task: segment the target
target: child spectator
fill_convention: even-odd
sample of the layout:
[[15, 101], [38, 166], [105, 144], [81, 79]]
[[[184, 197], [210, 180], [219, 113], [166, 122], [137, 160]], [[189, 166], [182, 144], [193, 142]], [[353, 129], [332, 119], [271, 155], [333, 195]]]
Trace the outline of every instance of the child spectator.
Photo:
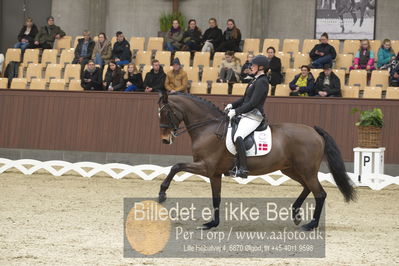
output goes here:
[[122, 32], [120, 31], [116, 32], [117, 41], [114, 45], [112, 52], [112, 58], [116, 63], [117, 65], [121, 66], [129, 64], [132, 56], [129, 43], [125, 38]]
[[111, 60], [108, 65], [108, 67], [103, 84], [105, 88], [105, 90], [112, 91], [120, 91], [124, 89], [125, 88], [124, 79], [123, 80], [124, 73], [116, 63], [114, 60]]
[[187, 74], [181, 67], [181, 66], [180, 62], [178, 58], [175, 58], [172, 63], [172, 65], [173, 69], [168, 72], [166, 76], [165, 85], [165, 89], [171, 92], [171, 93], [179, 91], [183, 92], [187, 92], [188, 78]]
[[52, 49], [55, 41], [65, 36], [65, 32], [58, 26], [57, 27], [54, 23], [54, 17], [50, 16], [47, 19], [47, 25], [40, 28], [40, 29], [37, 35], [36, 35], [34, 44], [39, 48], [46, 49]]
[[102, 33], [98, 34], [98, 40], [95, 44], [92, 55], [92, 59], [94, 60], [95, 64], [101, 65], [102, 67], [106, 64], [108, 64], [112, 56], [112, 47], [111, 43], [107, 38], [105, 34], [106, 33]]
[[214, 18], [210, 18], [208, 24], [209, 22], [209, 28], [205, 31], [203, 36], [202, 39], [203, 46], [202, 48], [202, 52], [214, 52], [215, 49], [219, 46], [223, 36], [222, 30], [218, 28], [217, 24], [217, 20]]
[[382, 44], [378, 51], [378, 57], [377, 68], [380, 69], [388, 69], [390, 65], [391, 60], [395, 59], [395, 53], [391, 46], [391, 42], [389, 39], [385, 39]]
[[222, 41], [218, 48], [217, 47], [217, 51], [221, 52], [232, 51], [239, 52], [240, 50], [239, 46], [241, 41], [241, 33], [239, 29], [237, 28], [233, 19], [228, 19], [227, 22], [227, 28], [223, 34]]
[[373, 70], [375, 69], [374, 64], [374, 52], [370, 50], [370, 44], [369, 40], [362, 40], [361, 43], [360, 47], [355, 56], [354, 61], [354, 65], [350, 67], [351, 70], [356, 69], [360, 69]]
[[165, 90], [164, 85], [166, 76], [161, 65], [160, 64], [158, 60], [153, 60], [152, 63], [152, 67], [151, 71], [147, 73], [144, 82], [144, 86], [145, 92], [160, 92]]
[[252, 73], [251, 66], [252, 68], [252, 60], [254, 57], [255, 56], [251, 53], [249, 53], [247, 57], [247, 59], [245, 63], [242, 67], [240, 76], [242, 84], [243, 83], [249, 83], [254, 77], [254, 75]]
[[341, 88], [340, 79], [336, 76], [334, 72], [332, 72], [331, 65], [326, 63], [323, 67], [323, 72], [320, 73], [315, 83], [314, 92], [314, 96], [323, 97], [341, 97]]
[[183, 51], [200, 51], [201, 47], [201, 34], [202, 36], [201, 30], [197, 27], [196, 20], [192, 19], [190, 19], [188, 23], [188, 27], [186, 31], [184, 32], [183, 37], [183, 42], [184, 44], [182, 48]]
[[267, 56], [269, 60], [269, 66], [270, 68], [267, 74], [269, 79], [269, 82], [271, 86], [271, 95], [274, 95], [275, 91], [276, 85], [281, 83], [283, 77], [281, 72], [282, 66], [280, 58], [276, 57], [275, 54], [276, 51], [274, 47], [268, 47], [267, 50]]
[[126, 88], [125, 91], [144, 91], [143, 88], [143, 84], [142, 73], [138, 71], [137, 67], [135, 64], [131, 63], [128, 65], [127, 74], [127, 79], [125, 79]]
[[240, 78], [241, 69], [240, 64], [240, 59], [234, 56], [234, 51], [229, 51], [225, 53], [225, 58], [222, 62], [220, 66], [220, 70], [219, 77], [218, 81], [221, 82], [234, 83], [239, 82]]
[[289, 83], [289, 86], [292, 91], [291, 90], [290, 96], [312, 96], [314, 87], [315, 80], [310, 70], [309, 66], [304, 65], [302, 66], [301, 67], [301, 73], [296, 75], [293, 80]]
[[95, 44], [93, 40], [92, 40], [90, 36], [90, 32], [86, 29], [83, 33], [83, 38], [80, 38], [74, 52], [75, 56], [74, 59], [72, 63], [75, 64], [81, 64], [82, 69], [82, 73], [84, 68], [88, 62], [91, 58]]
[[319, 69], [323, 67], [323, 65], [328, 64], [332, 65], [332, 61], [336, 58], [336, 53], [335, 48], [328, 43], [328, 35], [327, 33], [323, 33], [320, 39], [320, 43], [316, 45], [315, 46], [311, 51], [310, 53], [310, 57], [312, 60], [311, 68], [314, 68]]
[[89, 60], [87, 65], [87, 69], [85, 70], [84, 71], [82, 76], [81, 85], [84, 89], [85, 90], [102, 90], [102, 74], [100, 68], [96, 67], [94, 62], [93, 60]]
[[21, 29], [18, 35], [18, 41], [14, 46], [14, 48], [20, 48], [23, 53], [25, 51], [24, 50], [28, 48], [33, 47], [34, 43], [35, 37], [38, 33], [38, 31], [37, 26], [33, 23], [33, 19], [28, 17], [25, 22], [25, 24]]
[[172, 26], [170, 30], [167, 34], [165, 40], [166, 38], [165, 49], [172, 52], [173, 52], [177, 50], [180, 50], [182, 46], [183, 34], [183, 33], [178, 20], [173, 20]]

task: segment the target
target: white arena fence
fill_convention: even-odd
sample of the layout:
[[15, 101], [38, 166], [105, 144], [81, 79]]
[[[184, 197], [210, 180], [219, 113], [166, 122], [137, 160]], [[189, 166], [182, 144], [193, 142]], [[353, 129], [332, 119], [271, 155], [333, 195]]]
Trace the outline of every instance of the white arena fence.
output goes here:
[[[147, 164], [131, 166], [131, 165], [115, 163], [102, 164], [91, 162], [82, 162], [72, 163], [58, 160], [50, 161], [41, 161], [29, 159], [13, 160], [0, 158], [0, 174], [12, 169], [16, 169], [25, 175], [31, 175], [40, 170], [45, 170], [54, 176], [61, 176], [70, 171], [74, 171], [83, 177], [91, 178], [97, 174], [103, 172], [115, 179], [120, 179], [131, 173], [145, 180], [152, 180], [161, 175], [167, 175], [172, 167], [163, 167], [155, 165]], [[380, 190], [392, 184], [399, 185], [399, 176], [394, 177], [392, 176], [379, 174], [363, 176], [360, 184], [358, 181], [358, 177], [351, 173], [348, 174], [356, 186], [366, 186], [374, 190]], [[247, 184], [256, 179], [261, 179], [273, 186], [278, 186], [291, 179], [279, 171], [264, 175], [256, 176], [250, 176], [246, 179], [236, 178], [231, 178], [240, 184]], [[195, 176], [202, 178], [204, 181], [209, 182], [207, 177], [192, 174], [184, 171], [183, 174], [176, 175], [174, 180], [180, 182]], [[335, 185], [334, 181], [331, 174], [318, 172], [318, 177], [320, 182], [325, 181]], [[152, 173], [145, 173], [150, 171]]]

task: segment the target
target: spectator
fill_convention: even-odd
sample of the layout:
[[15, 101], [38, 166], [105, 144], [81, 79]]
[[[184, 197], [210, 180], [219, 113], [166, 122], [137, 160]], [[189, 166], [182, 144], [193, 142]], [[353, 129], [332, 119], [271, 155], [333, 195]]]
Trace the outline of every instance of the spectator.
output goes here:
[[147, 73], [144, 82], [144, 86], [145, 92], [160, 92], [166, 89], [164, 87], [166, 75], [163, 70], [163, 69], [158, 60], [153, 60], [152, 63], [152, 67], [151, 71]]
[[378, 51], [378, 57], [377, 68], [380, 69], [388, 69], [390, 65], [391, 60], [395, 59], [395, 53], [391, 46], [391, 42], [389, 39], [385, 39], [382, 44]]
[[117, 41], [114, 45], [112, 52], [112, 59], [114, 59], [117, 65], [120, 66], [126, 65], [130, 63], [132, 55], [131, 53], [130, 46], [129, 42], [126, 40], [122, 32], [120, 31], [116, 32]]
[[98, 36], [98, 40], [95, 44], [92, 55], [92, 59], [94, 60], [95, 64], [101, 65], [102, 67], [106, 64], [108, 64], [112, 56], [112, 50], [111, 43], [107, 38], [105, 34], [106, 33], [100, 33]]
[[166, 76], [165, 85], [165, 89], [171, 92], [171, 93], [179, 91], [184, 92], [188, 91], [187, 90], [188, 84], [188, 79], [187, 74], [181, 67], [181, 66], [180, 62], [178, 58], [175, 58], [172, 63], [172, 65], [173, 69], [168, 72]]
[[178, 20], [173, 20], [172, 26], [169, 32], [167, 33], [166, 38], [165, 49], [169, 51], [173, 52], [177, 50], [180, 50], [182, 46], [183, 34]]
[[350, 67], [351, 70], [356, 69], [360, 69], [373, 70], [375, 69], [374, 64], [374, 52], [370, 50], [370, 44], [369, 40], [362, 40], [361, 43], [360, 47], [354, 58], [354, 65]]
[[239, 29], [237, 28], [233, 19], [228, 19], [227, 24], [227, 28], [223, 34], [222, 41], [218, 48], [217, 47], [217, 51], [221, 52], [232, 51], [239, 52], [240, 50], [239, 46], [241, 41], [241, 33]]
[[390, 86], [395, 87], [399, 87], [399, 52], [397, 56], [393, 61], [392, 59], [391, 63], [388, 68], [390, 73], [389, 80], [389, 82]]
[[103, 83], [103, 85], [105, 88], [105, 90], [112, 91], [120, 91], [124, 89], [125, 88], [124, 79], [123, 80], [124, 73], [116, 63], [114, 60], [111, 60], [108, 65], [108, 67], [107, 71], [105, 75], [105, 79]]
[[334, 72], [332, 72], [331, 65], [326, 63], [323, 67], [323, 72], [320, 73], [315, 83], [314, 92], [314, 96], [323, 97], [341, 97], [341, 88], [340, 79], [336, 76]]
[[292, 91], [289, 96], [312, 96], [314, 87], [315, 80], [310, 70], [309, 66], [304, 65], [302, 66], [301, 67], [301, 73], [296, 75], [293, 80], [289, 83], [289, 86]]
[[135, 64], [131, 63], [128, 65], [127, 74], [127, 79], [125, 79], [126, 88], [125, 91], [143, 91], [143, 84], [142, 73], [138, 71], [137, 67]]
[[267, 50], [267, 56], [269, 60], [269, 66], [270, 68], [267, 74], [268, 74], [269, 82], [271, 86], [271, 95], [274, 95], [276, 87], [276, 85], [281, 83], [283, 77], [281, 72], [282, 68], [281, 59], [275, 56], [276, 51], [274, 47], [268, 47]]
[[95, 44], [93, 40], [92, 40], [90, 36], [90, 32], [86, 29], [83, 33], [83, 38], [80, 38], [74, 52], [75, 56], [73, 62], [71, 63], [76, 64], [81, 64], [82, 70], [83, 73], [84, 68], [88, 62], [91, 58]]
[[102, 90], [102, 76], [100, 68], [99, 68], [95, 66], [95, 62], [93, 60], [89, 60], [87, 64], [87, 69], [85, 69], [82, 76], [81, 85], [84, 89], [85, 90]]
[[225, 53], [225, 58], [222, 62], [220, 66], [219, 77], [218, 81], [220, 82], [224, 82], [233, 83], [239, 82], [240, 78], [241, 68], [240, 63], [240, 59], [234, 56], [234, 51], [229, 51]]
[[1, 52], [0, 54], [0, 73], [2, 73], [4, 58], [4, 56]]
[[35, 37], [38, 33], [38, 31], [37, 26], [33, 23], [33, 19], [29, 17], [25, 20], [25, 24], [21, 29], [18, 35], [18, 41], [14, 46], [14, 48], [20, 48], [23, 53], [25, 51], [24, 50], [28, 48], [33, 47], [34, 43]]
[[190, 19], [188, 23], [188, 27], [186, 31], [184, 32], [183, 37], [183, 42], [184, 44], [182, 48], [183, 51], [200, 51], [201, 47], [201, 34], [202, 36], [201, 30], [197, 27], [196, 20], [192, 19]]
[[40, 28], [40, 29], [37, 35], [36, 35], [34, 44], [39, 48], [46, 49], [52, 49], [55, 41], [65, 36], [65, 32], [58, 26], [57, 27], [54, 23], [54, 19], [51, 15], [47, 19], [47, 25]]
[[313, 62], [312, 61], [311, 67], [314, 68], [319, 69], [323, 67], [323, 65], [328, 64], [332, 65], [332, 61], [336, 58], [336, 53], [335, 48], [328, 43], [328, 34], [324, 32], [321, 36], [320, 40], [320, 44], [315, 45], [315, 47], [311, 50], [310, 54], [310, 58], [311, 58]]
[[214, 18], [210, 18], [208, 24], [209, 22], [209, 28], [205, 31], [203, 36], [202, 39], [203, 46], [202, 48], [202, 52], [214, 52], [214, 51], [220, 44], [223, 37], [223, 35], [222, 30], [218, 28], [217, 24], [217, 20]]
[[251, 53], [250, 52], [247, 56], [247, 59], [245, 63], [242, 67], [240, 76], [242, 84], [243, 83], [249, 83], [254, 77], [254, 75], [252, 73], [251, 66], [252, 68], [252, 60], [254, 57], [255, 56]]

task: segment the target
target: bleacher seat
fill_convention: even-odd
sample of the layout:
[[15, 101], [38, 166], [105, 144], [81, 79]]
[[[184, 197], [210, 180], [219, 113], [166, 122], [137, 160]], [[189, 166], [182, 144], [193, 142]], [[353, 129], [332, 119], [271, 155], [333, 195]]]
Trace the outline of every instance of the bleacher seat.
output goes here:
[[151, 63], [152, 53], [149, 51], [138, 51], [136, 55], [135, 63], [137, 66], [144, 65], [151, 65]]
[[65, 90], [65, 85], [66, 83], [64, 79], [53, 79], [50, 81], [49, 90]]
[[191, 84], [190, 93], [193, 94], [207, 94], [208, 90], [208, 84], [205, 82], [194, 82]]
[[276, 87], [275, 94], [273, 95], [278, 96], [289, 96], [289, 95], [291, 91], [288, 85], [286, 84], [278, 84]]
[[68, 83], [69, 83], [70, 80], [73, 79], [79, 80], [80, 78], [81, 65], [79, 64], [68, 64], [65, 69], [64, 78], [65, 82]]
[[71, 80], [68, 87], [68, 90], [73, 91], [83, 91], [83, 89], [81, 85], [81, 80]]
[[212, 66], [215, 67], [219, 68], [222, 62], [225, 57], [225, 52], [215, 52], [214, 55], [213, 59], [213, 63]]
[[248, 38], [244, 40], [244, 43], [243, 52], [250, 52], [255, 53], [253, 54], [259, 53], [260, 39], [254, 38]]
[[248, 85], [249, 84], [243, 83], [234, 83], [233, 86], [232, 91], [232, 95], [236, 95], [240, 96], [244, 95], [246, 89]]
[[360, 47], [360, 41], [358, 40], [345, 40], [344, 42], [343, 53], [350, 54], [356, 54]]
[[309, 54], [296, 53], [298, 54], [294, 54], [294, 68], [299, 68], [303, 65], [307, 65], [307, 67], [310, 63], [310, 59]]
[[8, 85], [8, 78], [1, 78], [0, 76], [0, 89], [7, 89]]
[[72, 63], [75, 55], [74, 54], [74, 49], [64, 49], [61, 53], [60, 60], [60, 64], [64, 66], [64, 65]]
[[329, 44], [335, 48], [337, 54], [341, 53], [340, 52], [340, 40], [331, 40], [331, 38], [328, 42]]
[[193, 65], [193, 66], [208, 67], [210, 66], [210, 53], [208, 52], [196, 52], [194, 56]]
[[111, 44], [112, 48], [117, 41], [117, 37], [115, 36], [114, 35], [111, 39]]
[[47, 64], [55, 64], [57, 63], [57, 59], [58, 51], [54, 49], [44, 49], [43, 52], [41, 62], [44, 68], [46, 65]]
[[46, 88], [46, 80], [42, 79], [34, 78], [36, 79], [32, 79], [30, 85], [30, 89], [35, 90], [45, 90]]
[[131, 37], [130, 40], [130, 47], [132, 51], [142, 51], [144, 50], [145, 38], [143, 37]]
[[12, 48], [8, 48], [5, 57], [5, 65], [12, 61], [21, 62], [21, 49]]
[[313, 49], [315, 45], [319, 44], [319, 40], [315, 39], [305, 39], [303, 43], [302, 52], [304, 54], [309, 54], [312, 49]]
[[349, 80], [348, 84], [349, 86], [353, 86], [357, 85], [360, 86], [361, 91], [364, 87], [368, 86], [367, 85], [367, 71], [365, 70], [351, 70], [349, 76]]
[[397, 54], [399, 51], [399, 40], [391, 40], [391, 46], [395, 53]]
[[54, 49], [59, 49], [57, 50], [65, 49], [69, 49], [71, 48], [72, 36], [65, 36], [55, 41], [54, 45]]
[[155, 57], [155, 59], [159, 60], [160, 64], [166, 66], [170, 66], [171, 64], [171, 52], [169, 51], [157, 51]]
[[350, 66], [354, 65], [353, 64], [353, 61], [354, 55], [350, 54], [337, 54], [335, 67], [336, 69], [340, 69], [345, 70], [348, 74]]
[[216, 82], [217, 78], [218, 78], [218, 74], [219, 68], [213, 67], [205, 67], [203, 68], [202, 77], [202, 82], [206, 82], [210, 81], [212, 82]]
[[211, 94], [222, 95], [228, 95], [228, 84], [226, 83], [213, 83], [211, 89]]
[[11, 87], [9, 88], [14, 89], [26, 89], [27, 87], [27, 79], [25, 78], [13, 78], [11, 83]]
[[286, 69], [285, 74], [285, 82], [283, 83], [288, 84], [294, 79], [294, 78], [297, 74], [301, 73], [301, 70], [298, 68], [293, 68], [295, 69], [290, 68], [288, 69]]
[[385, 91], [389, 85], [389, 72], [386, 70], [374, 70], [371, 75], [370, 86], [373, 87], [380, 87]]
[[148, 41], [147, 47], [147, 51], [159, 50], [162, 51], [163, 49], [163, 41], [164, 41], [162, 37], [150, 37]]
[[264, 39], [262, 51], [262, 52], [265, 56], [267, 52], [267, 48], [271, 47], [275, 48], [277, 54], [280, 50], [280, 40], [278, 39]]
[[188, 76], [188, 80], [190, 81], [190, 80], [194, 83], [200, 82], [199, 81], [199, 68], [197, 67], [184, 67], [184, 72], [185, 70]]
[[299, 39], [284, 39], [283, 43], [283, 47], [282, 51], [285, 53], [290, 53], [294, 54], [298, 53], [299, 49]]
[[357, 86], [341, 86], [342, 89], [341, 90], [342, 97], [347, 98], [359, 98], [359, 87]]
[[26, 67], [31, 63], [35, 63], [35, 64], [39, 63], [39, 55], [40, 49], [26, 49], [24, 55], [23, 62], [23, 66]]
[[333, 69], [332, 71], [337, 75], [340, 80], [340, 84], [342, 88], [345, 84], [345, 77], [346, 75], [345, 70], [337, 69]]
[[237, 52], [235, 53], [235, 57], [236, 57], [240, 59], [240, 62], [241, 66], [244, 65], [247, 60], [248, 54], [247, 52]]
[[[104, 81], [106, 73], [108, 69], [108, 64], [104, 65], [104, 67], [102, 73], [102, 78]], [[144, 80], [144, 77], [143, 78]]]
[[291, 59], [291, 55], [287, 53], [280, 53], [275, 55], [281, 59], [282, 69], [282, 71], [285, 72], [285, 69], [291, 68], [290, 65]]
[[381, 99], [382, 95], [382, 88], [380, 87], [365, 87], [364, 90], [363, 98], [376, 99]]
[[46, 82], [50, 82], [51, 79], [61, 79], [62, 65], [60, 64], [49, 64], [46, 69], [45, 72], [45, 78]]
[[386, 99], [399, 99], [399, 87], [388, 87], [386, 93]]
[[381, 46], [381, 44], [382, 44], [380, 40], [370, 40], [370, 43], [371, 49], [374, 53], [376, 60], [378, 56], [378, 51]]
[[78, 40], [84, 37], [80, 35], [79, 35], [77, 36], [76, 36], [74, 40], [73, 47], [71, 48], [76, 48], [78, 43]]
[[179, 58], [179, 60], [183, 67], [189, 67], [190, 65], [190, 60], [191, 56], [190, 52], [186, 51], [176, 51], [175, 54], [174, 58]]
[[26, 78], [28, 82], [30, 82], [32, 78], [42, 79], [42, 65], [40, 64], [33, 64], [33, 63], [28, 65], [25, 78]]
[[315, 79], [316, 80], [320, 74], [320, 73], [324, 71], [321, 69], [311, 69], [311, 72]]

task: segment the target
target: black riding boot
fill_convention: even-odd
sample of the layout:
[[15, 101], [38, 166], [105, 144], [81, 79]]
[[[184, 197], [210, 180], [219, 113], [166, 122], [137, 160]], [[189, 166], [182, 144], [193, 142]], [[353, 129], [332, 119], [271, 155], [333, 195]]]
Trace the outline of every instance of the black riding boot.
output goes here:
[[231, 175], [236, 177], [247, 178], [248, 174], [247, 164], [246, 157], [246, 151], [244, 141], [241, 137], [238, 137], [235, 144], [237, 153], [238, 161], [238, 166], [230, 172]]

